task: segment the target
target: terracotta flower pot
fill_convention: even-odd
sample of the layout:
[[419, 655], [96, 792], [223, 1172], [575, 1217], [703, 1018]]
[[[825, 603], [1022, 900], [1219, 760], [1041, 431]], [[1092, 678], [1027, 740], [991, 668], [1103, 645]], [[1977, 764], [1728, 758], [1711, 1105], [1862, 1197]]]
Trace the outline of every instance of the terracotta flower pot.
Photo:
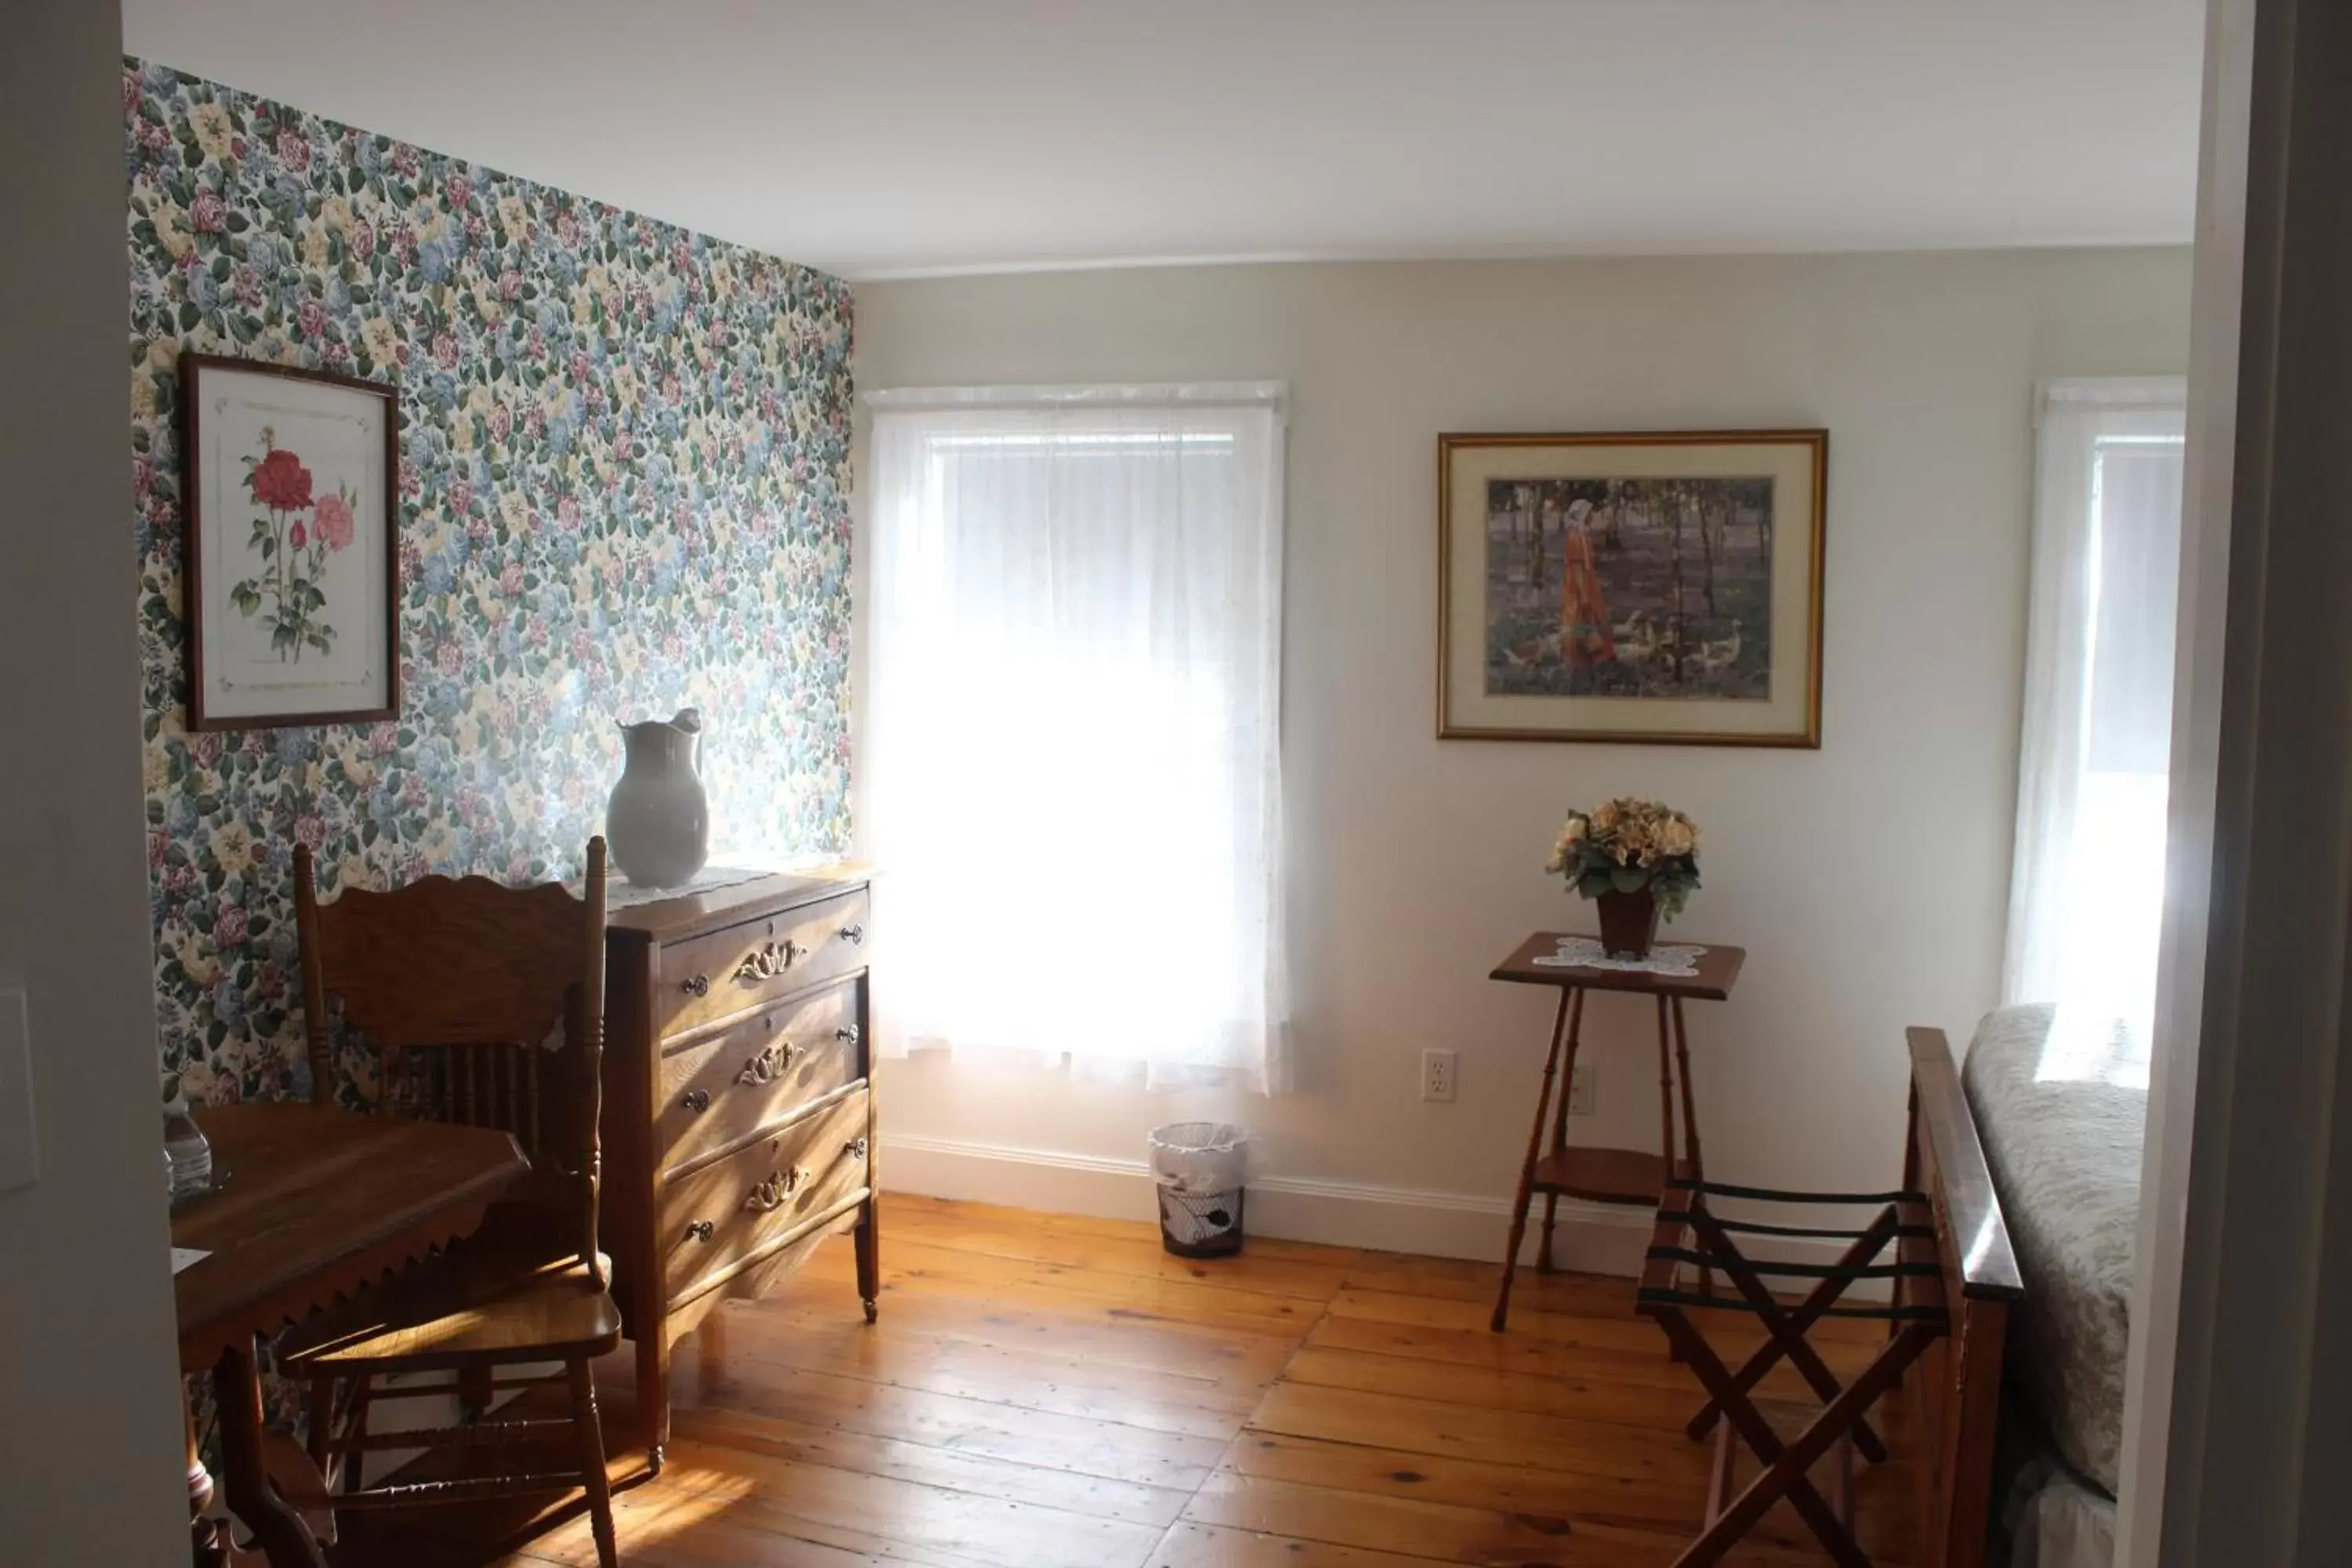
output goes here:
[[1632, 893], [1612, 892], [1600, 895], [1597, 900], [1602, 944], [1609, 956], [1622, 958], [1646, 958], [1654, 940], [1662, 911], [1653, 892], [1645, 889]]

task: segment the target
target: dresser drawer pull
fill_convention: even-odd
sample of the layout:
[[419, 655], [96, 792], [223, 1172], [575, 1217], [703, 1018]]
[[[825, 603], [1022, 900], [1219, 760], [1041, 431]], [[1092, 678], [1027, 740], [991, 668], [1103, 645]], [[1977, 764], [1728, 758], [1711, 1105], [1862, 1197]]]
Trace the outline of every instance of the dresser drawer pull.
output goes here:
[[841, 939], [854, 945], [862, 945], [865, 934], [862, 924], [853, 923], [841, 928], [838, 933]]
[[737, 1082], [746, 1085], [762, 1085], [772, 1082], [788, 1069], [796, 1048], [788, 1041], [779, 1041], [751, 1057], [738, 1076]]
[[772, 941], [763, 943], [742, 959], [733, 977], [740, 983], [751, 984], [772, 978], [783, 973], [806, 952], [796, 942], [788, 937], [782, 944]]
[[698, 1113], [707, 1110], [709, 1104], [709, 1096], [707, 1091], [697, 1089], [688, 1091], [682, 1096], [681, 1103], [688, 1110]]
[[835, 1029], [835, 1038], [842, 1043], [854, 1047], [858, 1044], [861, 1037], [861, 1032], [857, 1026], [847, 1026]]
[[853, 1159], [862, 1161], [867, 1157], [868, 1150], [868, 1141], [866, 1136], [860, 1135], [844, 1144], [844, 1152]]
[[698, 998], [708, 995], [709, 989], [709, 982], [707, 974], [698, 973], [680, 983], [680, 990], [688, 995]]
[[711, 1239], [715, 1229], [713, 1222], [706, 1219], [690, 1223], [686, 1228], [689, 1237], [697, 1241], [707, 1243]]

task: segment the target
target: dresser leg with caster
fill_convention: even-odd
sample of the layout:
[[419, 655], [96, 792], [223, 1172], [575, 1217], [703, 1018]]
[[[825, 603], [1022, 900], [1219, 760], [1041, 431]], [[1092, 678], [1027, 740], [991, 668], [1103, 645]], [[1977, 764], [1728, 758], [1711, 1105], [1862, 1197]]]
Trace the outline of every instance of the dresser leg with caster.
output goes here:
[[659, 1476], [664, 1465], [670, 1422], [670, 1350], [667, 1325], [656, 1317], [647, 1323], [635, 1343], [635, 1390], [649, 1475]]
[[877, 1321], [879, 1287], [878, 1235], [878, 1199], [869, 1199], [853, 1233], [857, 1289], [862, 1300], [866, 1321], [870, 1324]]

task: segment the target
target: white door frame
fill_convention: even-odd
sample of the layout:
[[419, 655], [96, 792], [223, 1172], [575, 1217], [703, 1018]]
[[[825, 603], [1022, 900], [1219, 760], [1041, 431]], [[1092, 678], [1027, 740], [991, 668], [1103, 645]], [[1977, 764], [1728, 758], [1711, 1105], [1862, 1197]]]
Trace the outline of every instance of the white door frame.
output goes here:
[[2336, 0], [2210, 0], [2200, 179], [2172, 785], [2171, 873], [2156, 1030], [2124, 1438], [2118, 1563], [2133, 1568], [2352, 1563], [2352, 1005], [2345, 982], [2352, 943], [2352, 6]]

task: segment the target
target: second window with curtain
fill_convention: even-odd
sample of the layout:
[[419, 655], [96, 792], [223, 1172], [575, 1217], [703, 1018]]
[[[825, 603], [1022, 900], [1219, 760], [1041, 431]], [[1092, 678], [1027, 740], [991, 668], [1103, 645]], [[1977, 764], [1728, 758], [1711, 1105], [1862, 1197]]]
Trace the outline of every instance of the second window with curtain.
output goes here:
[[2165, 883], [2166, 828], [2182, 495], [2184, 386], [2169, 379], [2053, 382], [2040, 395], [2031, 622], [2004, 1001], [2053, 1003], [2058, 1009], [2043, 1077], [2100, 1076], [2144, 1083]]
[[1229, 1079], [1273, 1090], [1286, 1082], [1279, 745], [1283, 401], [1278, 385], [885, 392], [868, 399], [873, 413], [863, 845], [887, 877], [892, 1006], [885, 1040], [906, 1047], [955, 1047], [1138, 1067], [1166, 1084]]

